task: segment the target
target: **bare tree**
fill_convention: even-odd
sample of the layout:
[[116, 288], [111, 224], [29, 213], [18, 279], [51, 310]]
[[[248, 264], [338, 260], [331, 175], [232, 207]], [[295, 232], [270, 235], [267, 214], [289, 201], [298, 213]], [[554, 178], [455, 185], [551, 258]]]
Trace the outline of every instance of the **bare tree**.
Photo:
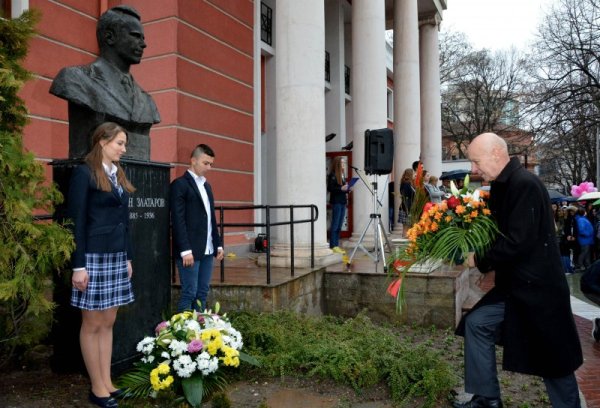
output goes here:
[[600, 122], [600, 12], [598, 0], [559, 0], [550, 10], [539, 27], [532, 57], [537, 68], [533, 73], [535, 80], [535, 86], [531, 101], [535, 107], [534, 121], [538, 140], [540, 158], [545, 164], [540, 174], [547, 182], [566, 187], [585, 180], [597, 182], [596, 177], [597, 156], [596, 143]]
[[445, 33], [440, 42], [440, 70], [442, 82], [442, 128], [445, 139], [451, 139], [453, 146], [452, 151], [460, 158], [464, 157], [465, 148], [477, 134], [488, 132], [519, 134], [521, 122], [520, 98], [524, 91], [527, 65], [526, 60], [515, 50], [492, 52], [486, 49], [474, 50], [463, 35], [455, 33]]

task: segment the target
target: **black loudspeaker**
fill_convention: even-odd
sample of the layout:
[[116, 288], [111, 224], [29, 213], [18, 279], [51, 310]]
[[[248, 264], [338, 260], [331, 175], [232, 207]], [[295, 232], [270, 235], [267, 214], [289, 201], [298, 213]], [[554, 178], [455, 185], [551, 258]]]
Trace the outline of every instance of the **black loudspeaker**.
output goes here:
[[393, 130], [386, 128], [381, 129], [371, 130], [367, 129], [365, 132], [365, 160], [364, 169], [367, 174], [377, 174], [379, 175], [388, 174], [392, 171], [393, 163]]

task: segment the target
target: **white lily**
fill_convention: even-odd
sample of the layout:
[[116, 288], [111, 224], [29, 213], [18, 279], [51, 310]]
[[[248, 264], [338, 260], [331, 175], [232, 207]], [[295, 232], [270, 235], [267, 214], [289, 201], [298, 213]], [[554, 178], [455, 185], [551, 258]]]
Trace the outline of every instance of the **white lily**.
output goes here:
[[453, 180], [451, 180], [450, 183], [450, 187], [452, 195], [455, 195], [453, 196], [458, 197], [460, 193], [455, 184]]

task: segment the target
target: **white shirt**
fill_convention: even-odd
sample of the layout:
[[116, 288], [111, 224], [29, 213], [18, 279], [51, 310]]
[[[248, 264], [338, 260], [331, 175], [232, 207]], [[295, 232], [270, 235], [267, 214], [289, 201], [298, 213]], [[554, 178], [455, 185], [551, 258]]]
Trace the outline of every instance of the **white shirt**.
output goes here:
[[[193, 178], [196, 184], [202, 199], [205, 209], [207, 216], [207, 230], [205, 255], [213, 254], [214, 250], [212, 239], [212, 219], [209, 199], [205, 188], [206, 178], [203, 176], [198, 176], [192, 171], [188, 169], [188, 172]], [[192, 252], [191, 250], [181, 251], [181, 256], [182, 258]]]
[[111, 163], [111, 167], [109, 168], [103, 161], [102, 163], [103, 167], [106, 173], [109, 177], [109, 179], [117, 173], [117, 168], [115, 164], [113, 163]]

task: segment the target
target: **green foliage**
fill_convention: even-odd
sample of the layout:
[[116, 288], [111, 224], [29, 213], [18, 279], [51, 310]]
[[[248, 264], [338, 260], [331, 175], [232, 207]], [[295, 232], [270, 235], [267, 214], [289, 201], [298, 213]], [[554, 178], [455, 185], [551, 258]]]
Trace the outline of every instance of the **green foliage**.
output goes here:
[[416, 397], [425, 400], [425, 406], [433, 406], [434, 402], [444, 400], [457, 381], [450, 366], [430, 347], [415, 344], [409, 339], [398, 338], [393, 329], [378, 327], [362, 314], [353, 319], [346, 320], [330, 317], [318, 318], [297, 315], [291, 312], [280, 311], [274, 314], [240, 314], [229, 317], [244, 337], [244, 347], [247, 352], [257, 357], [262, 364], [261, 373], [268, 375], [299, 375], [329, 378], [352, 387], [357, 391], [381, 383], [387, 383], [396, 402], [406, 403]]
[[17, 93], [30, 74], [20, 65], [27, 52], [27, 42], [34, 32], [33, 27], [39, 16], [33, 12], [27, 12], [21, 18], [13, 20], [0, 19], [0, 239], [0, 333], [0, 366], [8, 363], [17, 347], [34, 344], [45, 336], [50, 326], [53, 305], [48, 296], [52, 273], [62, 266], [69, 258], [73, 248], [73, 241], [70, 233], [63, 227], [55, 223], [35, 221], [34, 212], [52, 213], [54, 203], [62, 202], [62, 197], [54, 185], [47, 185], [45, 178], [45, 170], [42, 164], [35, 161], [33, 154], [23, 151], [22, 131], [27, 119], [27, 109]]
[[225, 393], [219, 393], [213, 397], [211, 401], [212, 403], [212, 408], [231, 408], [232, 404], [230, 400]]

